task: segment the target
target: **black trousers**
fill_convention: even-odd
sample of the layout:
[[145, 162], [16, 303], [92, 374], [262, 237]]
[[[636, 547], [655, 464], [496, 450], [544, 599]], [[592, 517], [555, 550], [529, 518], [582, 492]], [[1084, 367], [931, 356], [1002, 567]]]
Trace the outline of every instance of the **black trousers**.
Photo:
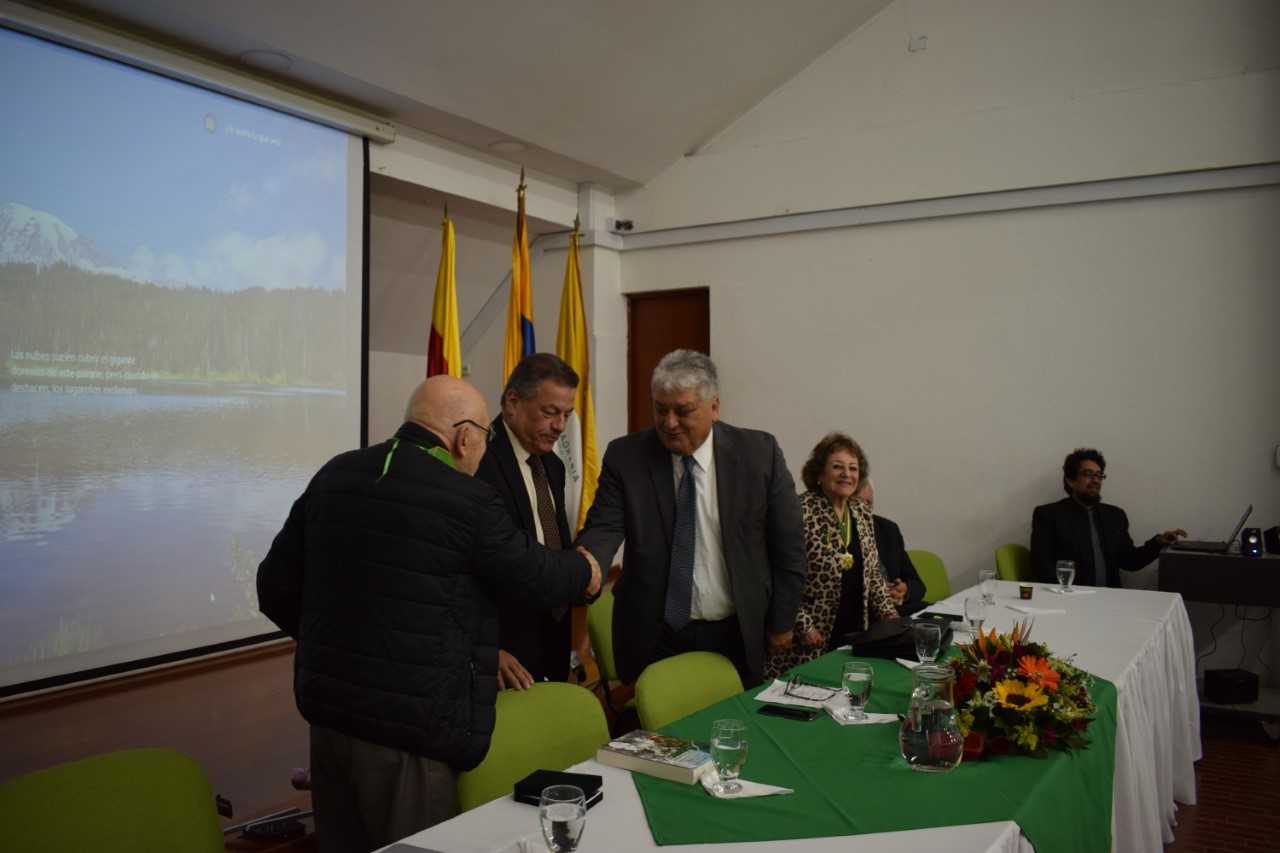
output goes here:
[[744, 644], [738, 619], [735, 614], [725, 619], [715, 621], [693, 620], [677, 632], [664, 622], [660, 627], [654, 657], [655, 661], [692, 651], [706, 651], [715, 652], [725, 656], [734, 664], [745, 687], [751, 687], [759, 682], [759, 677], [751, 675], [747, 669]]

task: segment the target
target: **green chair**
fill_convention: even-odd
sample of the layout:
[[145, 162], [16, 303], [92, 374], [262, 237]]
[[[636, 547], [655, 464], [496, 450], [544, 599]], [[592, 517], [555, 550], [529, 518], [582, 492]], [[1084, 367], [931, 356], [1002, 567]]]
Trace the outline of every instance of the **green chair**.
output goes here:
[[725, 657], [716, 653], [699, 651], [686, 653], [658, 661], [646, 667], [636, 681], [636, 704], [641, 728], [653, 731], [726, 698], [742, 692], [743, 686], [734, 665]]
[[940, 557], [932, 552], [920, 549], [908, 549], [908, 554], [926, 588], [923, 598], [924, 603], [931, 604], [951, 596], [951, 587], [945, 567]]
[[541, 682], [524, 691], [511, 689], [498, 692], [496, 704], [496, 723], [489, 751], [480, 765], [459, 775], [456, 787], [460, 810], [466, 811], [511, 793], [516, 782], [538, 769], [561, 770], [594, 756], [596, 749], [610, 739], [603, 710], [593, 693], [578, 685], [556, 682]]
[[998, 579], [1009, 581], [1028, 582], [1033, 581], [1031, 563], [1031, 556], [1028, 548], [1020, 544], [1012, 543], [1000, 546], [995, 552], [995, 560]]
[[23, 775], [0, 785], [0, 824], [6, 850], [46, 853], [73, 853], [91, 850], [100, 853], [169, 853], [178, 849], [190, 853], [223, 853], [224, 841], [212, 791], [202, 767], [190, 757], [168, 749], [134, 749], [94, 756]]
[[599, 668], [600, 678], [599, 684], [606, 704], [615, 715], [633, 708], [635, 704], [634, 698], [629, 699], [621, 708], [614, 707], [611, 684], [620, 681], [614, 659], [612, 630], [614, 598], [611, 590], [607, 589], [587, 609], [587, 629], [593, 652]]

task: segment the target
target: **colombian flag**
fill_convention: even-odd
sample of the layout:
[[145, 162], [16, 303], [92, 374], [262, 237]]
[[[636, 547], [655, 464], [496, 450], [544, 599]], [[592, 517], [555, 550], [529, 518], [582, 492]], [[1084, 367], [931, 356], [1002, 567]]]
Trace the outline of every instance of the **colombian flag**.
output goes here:
[[503, 375], [504, 384], [522, 357], [536, 352], [534, 329], [530, 263], [526, 225], [524, 172], [523, 168], [517, 190], [518, 207], [516, 227], [512, 252], [512, 272], [505, 341]]
[[446, 208], [442, 229], [442, 249], [435, 290], [432, 323], [428, 345], [427, 364], [427, 376], [446, 374], [457, 378], [461, 377], [462, 364], [455, 280], [455, 237], [453, 223], [448, 217]]
[[580, 380], [576, 392], [574, 410], [554, 448], [566, 467], [565, 504], [566, 513], [575, 531], [581, 528], [588, 510], [593, 503], [599, 471], [596, 429], [589, 363], [589, 347], [583, 302], [578, 247], [578, 223], [575, 219], [574, 233], [571, 237], [562, 294], [556, 348], [556, 354], [574, 369]]

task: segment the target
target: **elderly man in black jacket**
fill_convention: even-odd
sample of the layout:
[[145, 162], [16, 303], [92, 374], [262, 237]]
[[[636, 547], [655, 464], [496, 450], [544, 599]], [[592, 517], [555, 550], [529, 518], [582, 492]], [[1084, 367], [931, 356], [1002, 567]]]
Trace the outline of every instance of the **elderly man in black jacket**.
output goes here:
[[1079, 448], [1066, 456], [1063, 466], [1063, 487], [1068, 497], [1053, 503], [1036, 507], [1032, 517], [1031, 554], [1033, 569], [1038, 580], [1045, 583], [1056, 583], [1056, 561], [1069, 559], [1075, 563], [1075, 584], [1120, 587], [1120, 570], [1137, 571], [1155, 559], [1162, 547], [1186, 536], [1185, 530], [1174, 528], [1155, 535], [1140, 546], [1135, 546], [1130, 535], [1127, 514], [1119, 507], [1101, 502], [1101, 486], [1106, 477], [1104, 456], [1095, 449]]
[[[923, 599], [926, 589], [905, 547], [904, 538], [898, 523], [875, 513], [873, 517], [874, 534], [881, 564], [895, 605], [902, 616], [912, 615], [926, 607]], [[874, 485], [871, 477], [864, 477], [861, 482], [856, 496], [874, 509]]]
[[495, 588], [506, 584], [544, 607], [569, 604], [599, 592], [600, 568], [587, 552], [549, 551], [515, 528], [503, 503], [491, 487], [473, 477], [488, 443], [488, 413], [480, 392], [461, 380], [439, 375], [423, 382], [411, 397], [406, 422], [389, 442], [339, 455], [322, 467], [295, 505], [257, 573], [261, 611], [297, 641], [294, 691], [299, 710], [311, 725], [312, 788], [320, 851], [364, 851], [382, 846], [452, 816], [456, 811], [455, 772], [475, 767], [485, 756], [494, 726], [498, 647]]

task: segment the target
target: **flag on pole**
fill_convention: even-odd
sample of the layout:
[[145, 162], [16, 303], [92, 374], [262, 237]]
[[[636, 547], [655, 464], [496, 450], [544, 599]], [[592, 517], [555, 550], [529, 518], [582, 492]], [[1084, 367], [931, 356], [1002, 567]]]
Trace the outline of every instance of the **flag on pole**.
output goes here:
[[589, 349], [582, 292], [578, 247], [578, 222], [575, 218], [574, 231], [571, 237], [560, 306], [559, 324], [556, 342], [556, 354], [579, 374], [579, 384], [576, 390], [574, 411], [554, 449], [566, 467], [565, 510], [575, 532], [580, 529], [594, 499], [599, 471], [596, 428], [589, 362]]
[[517, 193], [518, 206], [516, 228], [513, 244], [511, 286], [508, 310], [504, 354], [503, 379], [504, 383], [522, 358], [536, 351], [534, 331], [530, 264], [526, 224], [524, 172], [522, 168]]
[[448, 215], [446, 205], [442, 228], [442, 249], [435, 289], [432, 320], [427, 353], [427, 376], [446, 374], [460, 379], [462, 366], [455, 278], [455, 237], [453, 224]]

